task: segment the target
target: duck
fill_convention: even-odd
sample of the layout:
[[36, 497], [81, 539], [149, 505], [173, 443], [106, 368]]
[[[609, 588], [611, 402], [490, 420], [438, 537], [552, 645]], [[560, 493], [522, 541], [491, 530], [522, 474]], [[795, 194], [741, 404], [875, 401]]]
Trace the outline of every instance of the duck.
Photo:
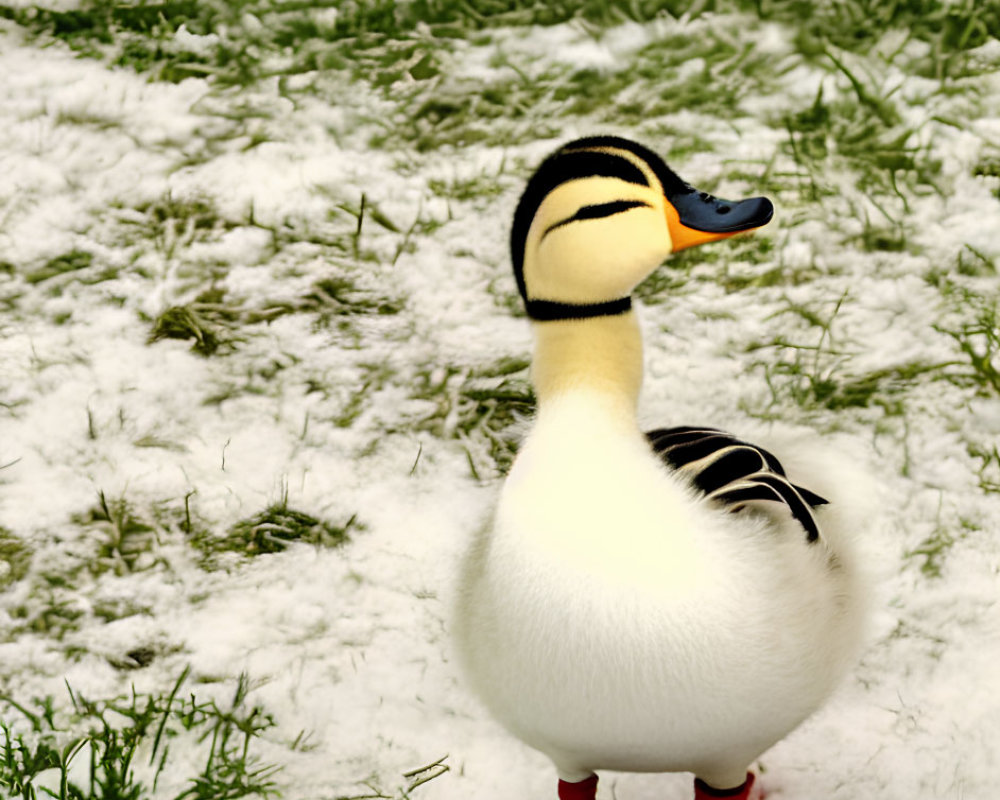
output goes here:
[[601, 135], [571, 140], [544, 159], [527, 183], [512, 219], [511, 250], [514, 278], [534, 335], [531, 376], [538, 407], [497, 497], [490, 521], [473, 535], [461, 563], [453, 620], [455, 649], [467, 683], [502, 727], [553, 762], [559, 800], [595, 800], [599, 772], [693, 773], [695, 799], [763, 797], [756, 761], [824, 704], [855, 660], [864, 629], [865, 595], [856, 548], [863, 521], [851, 515], [850, 488], [839, 487], [834, 461], [794, 454], [794, 435], [785, 458], [713, 425], [682, 425], [642, 431], [637, 410], [643, 375], [642, 337], [632, 293], [674, 253], [758, 229], [773, 219], [774, 206], [764, 196], [731, 202], [692, 188], [648, 147], [621, 136]]

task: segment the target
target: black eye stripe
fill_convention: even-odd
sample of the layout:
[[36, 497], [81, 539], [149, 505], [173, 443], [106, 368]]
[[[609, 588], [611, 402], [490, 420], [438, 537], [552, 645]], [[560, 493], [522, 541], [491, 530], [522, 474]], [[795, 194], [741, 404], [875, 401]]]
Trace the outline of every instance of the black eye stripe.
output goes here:
[[543, 234], [542, 239], [552, 231], [575, 221], [604, 218], [618, 214], [635, 208], [642, 207], [653, 208], [649, 203], [637, 200], [619, 200], [606, 203], [584, 206], [577, 210], [575, 214], [548, 227]]

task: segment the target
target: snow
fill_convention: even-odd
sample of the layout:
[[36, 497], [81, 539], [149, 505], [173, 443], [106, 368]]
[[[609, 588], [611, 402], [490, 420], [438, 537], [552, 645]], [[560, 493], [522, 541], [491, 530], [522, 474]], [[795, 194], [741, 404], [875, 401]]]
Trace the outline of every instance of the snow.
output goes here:
[[[271, 81], [241, 93], [216, 91], [199, 78], [171, 85], [73, 56], [64, 47], [29, 45], [8, 25], [0, 55], [0, 254], [18, 273], [0, 275], [0, 524], [34, 550], [33, 572], [5, 589], [0, 608], [0, 695], [67, 699], [63, 681], [90, 698], [169, 690], [185, 665], [192, 667], [191, 691], [226, 697], [242, 671], [278, 725], [266, 734], [261, 756], [284, 767], [277, 780], [290, 799], [363, 794], [366, 779], [395, 792], [404, 772], [448, 754], [449, 773], [415, 790], [424, 798], [543, 796], [555, 789], [551, 767], [501, 730], [466, 691], [449, 652], [448, 611], [458, 556], [473, 531], [487, 519], [498, 482], [472, 478], [463, 444], [420, 422], [434, 405], [411, 390], [426, 372], [431, 386], [530, 348], [528, 329], [495, 299], [514, 290], [507, 271], [506, 230], [523, 174], [511, 162], [538, 163], [552, 141], [416, 153], [369, 150], [365, 142], [388, 103], [363, 87], [349, 93], [333, 78], [327, 88], [341, 104], [308, 94], [292, 104]], [[906, 412], [802, 410], [786, 428], [815, 427], [858, 454], [876, 476], [880, 509], [866, 534], [866, 553], [876, 586], [870, 644], [834, 702], [761, 759], [771, 797], [987, 800], [1000, 780], [1000, 522], [1000, 495], [983, 491], [969, 442], [990, 448], [1000, 430], [1000, 403], [992, 394], [929, 378], [906, 390]], [[844, 234], [859, 231], [853, 186], [784, 230], [781, 205], [771, 229], [776, 264], [818, 270], [816, 282], [758, 289], [752, 300], [696, 278], [675, 300], [643, 309], [648, 378], [641, 411], [651, 424], [685, 421], [767, 428], [751, 410], [791, 413], [791, 405], [771, 407], [764, 366], [793, 355], [778, 348], [749, 352], [746, 345], [776, 340], [816, 346], [818, 331], [786, 309], [793, 302], [830, 312], [845, 290], [848, 296], [830, 331], [848, 375], [914, 362], [943, 363], [959, 358], [954, 341], [930, 324], [958, 314], [923, 277], [936, 264], [947, 270], [964, 244], [999, 259], [997, 182], [969, 174], [1000, 128], [996, 112], [960, 130], [939, 124], [929, 144], [941, 159], [946, 193], [913, 197], [906, 219], [917, 253], [870, 253], [846, 248]], [[362, 194], [401, 229], [393, 233], [367, 218], [360, 239], [370, 271], [358, 284], [407, 301], [403, 313], [322, 326], [304, 313], [237, 328], [232, 353], [201, 358], [185, 340], [149, 342], [150, 320], [169, 306], [191, 301], [213, 279], [233, 304], [254, 308], [297, 297], [337, 266], [306, 241], [273, 254], [269, 230], [292, 224], [329, 238], [353, 229], [350, 216], [331, 207], [359, 203]], [[178, 521], [187, 496], [197, 523], [221, 534], [286, 494], [290, 505], [340, 525], [357, 513], [360, 526], [340, 550], [295, 545], [280, 554], [224, 561], [226, 568], [207, 572], [184, 540]], [[455, 46], [469, 76], [502, 74], [496, 55], [614, 71], [664, 31], [698, 31], [703, 22], [659, 20], [647, 26], [623, 25], [597, 42], [577, 25], [497, 32], [493, 47]], [[127, 500], [147, 519], [159, 508], [170, 520], [143, 568], [120, 576], [81, 569], [100, 534], [80, 521], [100, 492]], [[21, 626], [13, 611], [45, 604], [34, 580], [47, 570], [78, 581], [60, 596], [83, 615], [61, 638]], [[786, 159], [778, 132], [756, 118], [741, 118], [704, 132], [735, 160]], [[207, 198], [221, 221], [211, 234], [181, 227], [153, 236], [143, 207], [168, 197], [180, 202]], [[687, 798], [688, 776], [606, 775], [599, 796]], [[784, 75], [786, 97], [742, 104], [761, 112], [848, 88], [804, 63]], [[21, 276], [74, 249], [94, 254], [88, 276], [107, 268], [114, 276], [91, 282], [66, 274], [32, 285]], [[504, 193], [463, 203], [431, 196], [427, 182], [495, 174]], [[914, 549], [941, 532], [954, 539], [935, 579], [922, 573]], [[682, 164], [691, 180], [719, 175], [718, 153], [703, 153]], [[125, 672], [115, 666], [140, 645], [158, 654], [150, 666]], [[781, 26], [766, 25], [761, 34], [768, 52], [788, 52]], [[213, 41], [181, 29], [175, 44], [198, 53]], [[415, 222], [434, 228], [398, 251], [401, 236]], [[996, 275], [966, 282], [979, 292], [996, 292]], [[263, 114], [236, 122], [221, 112], [254, 107]], [[337, 421], [360, 391], [363, 405], [348, 424]], [[590, 122], [571, 119], [565, 136], [589, 131]], [[705, 118], [692, 112], [670, 122], [700, 126]], [[310, 749], [289, 748], [301, 730], [309, 733]], [[124, 609], [109, 621], [93, 612], [98, 606]], [[935, 99], [939, 112], [962, 97]], [[183, 785], [184, 768], [163, 791]], [[247, 148], [255, 131], [267, 140]]]

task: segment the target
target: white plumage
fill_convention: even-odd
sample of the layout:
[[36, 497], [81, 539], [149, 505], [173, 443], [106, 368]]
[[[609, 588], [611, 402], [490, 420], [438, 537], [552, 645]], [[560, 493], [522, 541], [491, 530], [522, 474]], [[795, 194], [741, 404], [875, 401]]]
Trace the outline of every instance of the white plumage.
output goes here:
[[[478, 535], [465, 559], [454, 633], [468, 680], [490, 710], [512, 733], [554, 761], [563, 797], [591, 797], [594, 770], [694, 772], [697, 797], [750, 797], [753, 783], [746, 770], [759, 755], [809, 716], [827, 697], [854, 657], [861, 629], [863, 596], [850, 543], [853, 525], [831, 469], [789, 471], [788, 479], [831, 500], [813, 509], [821, 536], [813, 543], [781, 499], [725, 504], [714, 502], [655, 454], [635, 419], [641, 376], [641, 343], [635, 314], [623, 300], [687, 235], [709, 240], [728, 235], [714, 218], [683, 211], [687, 187], [647, 150], [624, 140], [602, 137], [568, 144], [542, 165], [522, 199], [512, 236], [515, 267], [536, 335], [533, 375], [539, 412], [504, 485], [492, 524]], [[759, 202], [737, 230], [755, 227], [771, 217]], [[670, 212], [681, 207], [680, 224], [692, 230], [678, 233]], [[742, 213], [738, 203], [720, 216]]]

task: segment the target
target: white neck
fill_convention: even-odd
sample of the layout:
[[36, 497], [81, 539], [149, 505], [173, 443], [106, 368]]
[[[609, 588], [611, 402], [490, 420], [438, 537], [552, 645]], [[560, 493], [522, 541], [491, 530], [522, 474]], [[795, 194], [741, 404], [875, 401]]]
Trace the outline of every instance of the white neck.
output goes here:
[[574, 393], [584, 392], [599, 397], [611, 413], [631, 424], [635, 423], [637, 402], [642, 380], [642, 349], [641, 336], [635, 311], [631, 310], [623, 314], [582, 319], [536, 322], [533, 327], [536, 341], [531, 373], [540, 411], [544, 415], [546, 406], [556, 399]]

